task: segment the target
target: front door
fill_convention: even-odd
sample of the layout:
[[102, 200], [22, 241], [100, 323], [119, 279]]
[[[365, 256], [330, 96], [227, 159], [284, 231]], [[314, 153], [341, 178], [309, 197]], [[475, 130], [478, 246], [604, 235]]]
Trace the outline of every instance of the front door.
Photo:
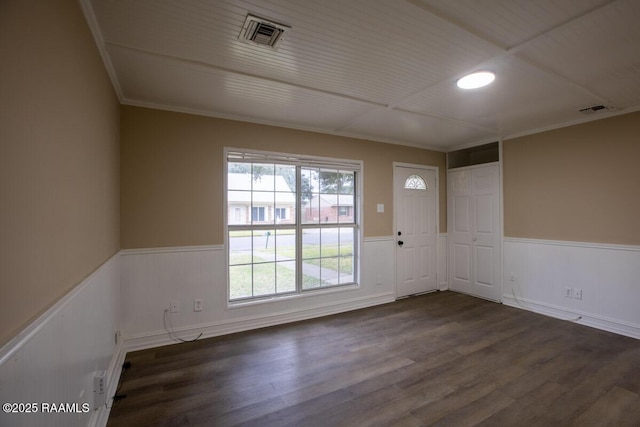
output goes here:
[[436, 256], [438, 224], [437, 217], [437, 196], [438, 192], [436, 174], [438, 169], [394, 165], [394, 194], [396, 257], [396, 298], [436, 290], [437, 286], [436, 271]]

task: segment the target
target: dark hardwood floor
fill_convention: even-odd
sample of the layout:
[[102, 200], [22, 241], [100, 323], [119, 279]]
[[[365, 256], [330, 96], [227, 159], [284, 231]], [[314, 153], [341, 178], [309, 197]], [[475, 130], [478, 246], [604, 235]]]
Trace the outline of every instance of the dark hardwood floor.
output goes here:
[[124, 376], [121, 391], [128, 397], [113, 404], [108, 426], [424, 426], [431, 425], [454, 426], [640, 426], [640, 341], [451, 292], [437, 292], [384, 305], [308, 321], [131, 353], [126, 357], [133, 365]]

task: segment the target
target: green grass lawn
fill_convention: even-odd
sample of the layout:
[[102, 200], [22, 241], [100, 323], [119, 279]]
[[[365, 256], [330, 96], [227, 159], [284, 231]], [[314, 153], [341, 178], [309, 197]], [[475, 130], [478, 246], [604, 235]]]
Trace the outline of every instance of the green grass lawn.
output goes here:
[[353, 274], [353, 246], [347, 247], [344, 246], [341, 248], [337, 245], [328, 246], [324, 244], [321, 249], [319, 245], [317, 245], [303, 247], [302, 256], [303, 262], [336, 271], [349, 274]]
[[[229, 270], [230, 278], [230, 295], [231, 299], [247, 297], [291, 292], [295, 291], [295, 266], [278, 263], [261, 263], [230, 266]], [[290, 261], [285, 264], [291, 264]]]
[[[267, 249], [259, 251], [253, 256], [247, 251], [230, 252], [229, 260], [230, 298], [235, 299], [256, 296], [286, 293], [295, 291], [295, 247], [280, 247], [276, 249]], [[318, 266], [348, 275], [353, 275], [353, 248], [344, 246], [340, 248], [336, 245], [328, 246], [308, 245], [303, 248], [303, 262], [309, 264]], [[310, 289], [329, 285], [318, 278], [303, 274], [303, 289]], [[260, 252], [280, 255], [291, 259], [291, 261], [282, 261], [272, 262], [259, 256]]]

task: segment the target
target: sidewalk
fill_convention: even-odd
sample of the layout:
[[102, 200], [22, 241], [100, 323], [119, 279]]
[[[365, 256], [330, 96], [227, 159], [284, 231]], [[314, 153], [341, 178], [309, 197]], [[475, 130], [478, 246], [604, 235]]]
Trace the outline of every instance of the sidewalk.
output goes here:
[[[335, 285], [339, 283], [340, 276], [338, 271], [321, 267], [316, 265], [303, 262], [302, 265], [302, 274], [321, 280], [325, 284]], [[295, 261], [295, 259], [293, 258], [260, 251], [254, 251], [253, 253], [254, 257], [258, 257], [269, 262], [278, 262]], [[344, 283], [345, 282], [353, 281], [353, 275], [343, 276], [340, 281]], [[294, 268], [290, 268], [289, 264], [283, 263], [282, 266], [294, 270]], [[246, 251], [247, 254], [251, 254], [251, 251]]]

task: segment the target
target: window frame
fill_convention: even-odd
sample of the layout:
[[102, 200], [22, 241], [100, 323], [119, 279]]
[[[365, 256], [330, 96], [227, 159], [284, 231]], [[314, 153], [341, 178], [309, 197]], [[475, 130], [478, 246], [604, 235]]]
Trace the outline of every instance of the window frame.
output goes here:
[[[359, 160], [343, 159], [245, 149], [225, 147], [223, 165], [223, 213], [225, 240], [225, 253], [226, 301], [228, 307], [264, 302], [279, 301], [288, 298], [306, 297], [322, 293], [352, 290], [361, 286], [361, 273], [363, 233], [362, 197], [363, 191], [363, 162]], [[265, 230], [266, 228], [275, 229], [295, 229], [296, 241], [296, 276], [295, 291], [285, 293], [253, 296], [242, 298], [231, 299], [230, 266], [230, 230]], [[228, 198], [229, 188], [228, 177], [229, 163], [257, 163], [296, 166], [296, 184], [295, 223], [282, 226], [275, 220], [275, 208], [273, 225], [266, 217], [267, 213], [265, 208], [265, 221], [269, 224], [230, 224], [228, 216]], [[345, 228], [353, 228], [353, 263], [352, 268], [353, 282], [331, 285], [322, 285], [316, 288], [304, 288], [302, 270], [303, 230], [316, 227], [321, 233], [324, 228], [334, 228], [338, 230]], [[302, 221], [302, 197], [300, 193], [301, 169], [306, 168], [323, 168], [346, 172], [354, 172], [353, 203], [351, 210], [353, 217], [353, 223], [343, 223], [339, 221], [328, 223], [306, 223]], [[289, 212], [289, 218], [293, 218], [293, 212]]]

